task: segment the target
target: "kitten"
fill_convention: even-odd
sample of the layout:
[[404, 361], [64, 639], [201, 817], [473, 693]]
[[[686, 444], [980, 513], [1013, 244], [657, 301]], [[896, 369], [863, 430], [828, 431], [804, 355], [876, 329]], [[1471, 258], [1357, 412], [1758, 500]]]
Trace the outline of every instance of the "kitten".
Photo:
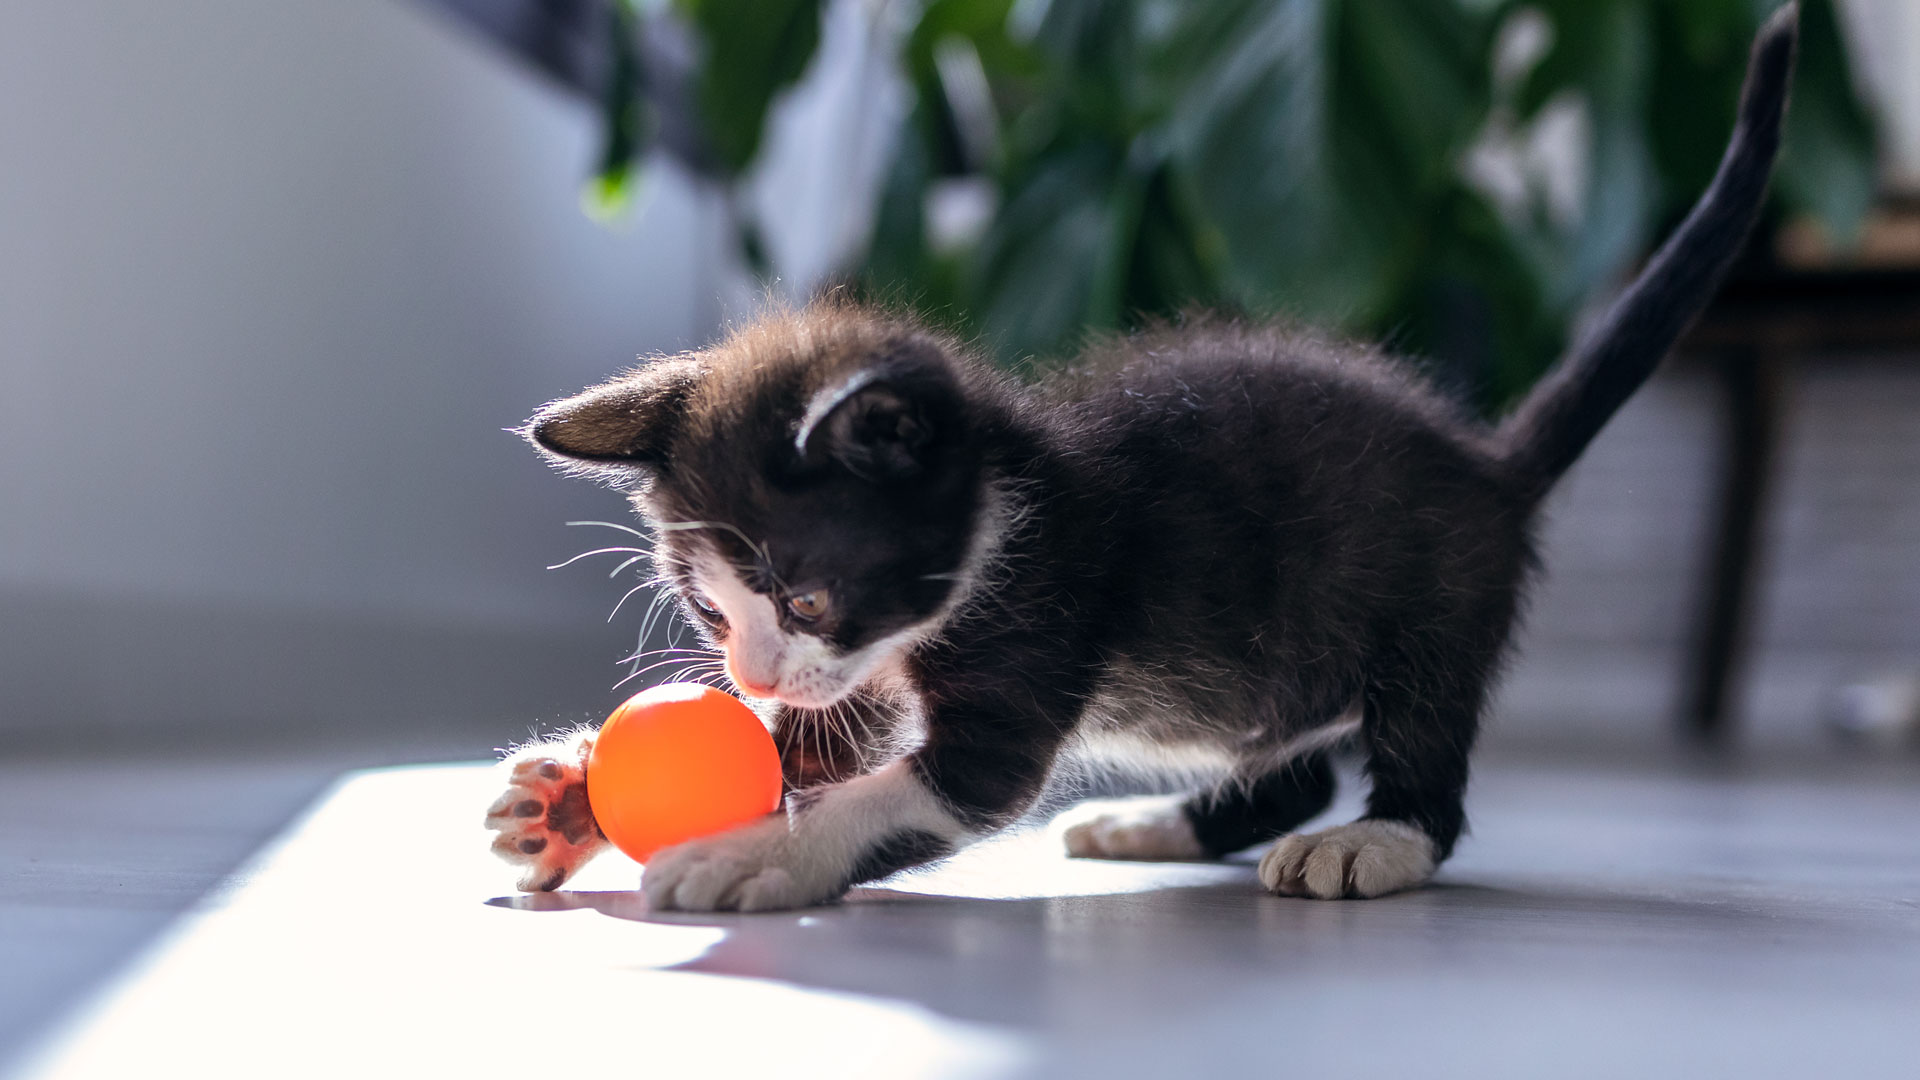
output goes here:
[[[902, 317], [835, 300], [769, 316], [705, 351], [662, 359], [538, 412], [525, 434], [562, 467], [624, 485], [655, 536], [654, 561], [741, 691], [765, 702], [791, 790], [785, 814], [655, 855], [641, 885], [657, 908], [763, 910], [827, 902], [855, 884], [936, 859], [1021, 817], [1067, 753], [1211, 765], [1223, 779], [1193, 795], [1084, 810], [1064, 835], [1072, 855], [1202, 859], [1280, 838], [1258, 867], [1272, 892], [1323, 898], [1376, 896], [1422, 883], [1456, 845], [1475, 730], [1534, 561], [1532, 526], [1541, 498], [1657, 363], [1712, 293], [1760, 206], [1778, 142], [1797, 30], [1789, 7], [1758, 36], [1732, 140], [1710, 189], [1593, 334], [1497, 428], [1476, 424], [1390, 358], [1285, 327], [1200, 318], [1096, 345], [1067, 373], [1020, 386], [958, 342]], [[521, 888], [553, 889], [604, 843], [581, 796], [588, 733], [523, 749], [507, 762], [508, 790], [488, 812], [499, 853], [526, 866]], [[1362, 749], [1371, 790], [1363, 819], [1307, 836], [1291, 832], [1330, 804], [1335, 782], [1326, 750], [1347, 741]]]

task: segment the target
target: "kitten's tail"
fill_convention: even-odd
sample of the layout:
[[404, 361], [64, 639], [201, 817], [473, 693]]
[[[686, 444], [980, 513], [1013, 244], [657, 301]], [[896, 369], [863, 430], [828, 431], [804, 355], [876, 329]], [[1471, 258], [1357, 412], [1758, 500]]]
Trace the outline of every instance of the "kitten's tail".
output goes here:
[[1500, 426], [1499, 434], [1509, 464], [1535, 497], [1542, 496], [1577, 458], [1610, 417], [1653, 372], [1672, 345], [1711, 298], [1728, 267], [1738, 253], [1762, 202], [1780, 139], [1798, 32], [1796, 3], [1788, 3], [1768, 18], [1753, 45], [1735, 129], [1713, 181], [1683, 222], [1611, 308], [1595, 331], [1548, 375]]

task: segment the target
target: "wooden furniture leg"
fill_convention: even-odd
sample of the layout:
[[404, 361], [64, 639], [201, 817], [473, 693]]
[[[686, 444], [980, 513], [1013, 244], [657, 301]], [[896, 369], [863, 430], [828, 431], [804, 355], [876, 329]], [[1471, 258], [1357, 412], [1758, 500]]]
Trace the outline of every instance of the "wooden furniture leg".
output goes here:
[[1683, 735], [1697, 743], [1721, 748], [1731, 740], [1736, 702], [1732, 686], [1741, 673], [1756, 588], [1755, 570], [1760, 557], [1761, 525], [1766, 507], [1778, 434], [1786, 361], [1777, 346], [1756, 345], [1725, 351], [1717, 365], [1729, 409], [1717, 497], [1717, 520], [1712, 533], [1697, 607], [1698, 617], [1686, 678], [1682, 715]]

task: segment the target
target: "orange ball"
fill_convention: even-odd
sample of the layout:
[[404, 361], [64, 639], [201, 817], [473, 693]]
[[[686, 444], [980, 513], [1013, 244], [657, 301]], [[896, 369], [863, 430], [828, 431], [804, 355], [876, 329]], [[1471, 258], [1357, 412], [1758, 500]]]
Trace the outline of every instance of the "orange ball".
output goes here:
[[748, 822], [779, 808], [782, 784], [779, 756], [772, 738], [757, 716], [737, 698], [708, 686], [690, 683], [657, 684], [629, 699], [613, 712], [595, 738], [587, 763], [587, 793], [592, 813], [610, 842], [642, 864], [657, 850]]

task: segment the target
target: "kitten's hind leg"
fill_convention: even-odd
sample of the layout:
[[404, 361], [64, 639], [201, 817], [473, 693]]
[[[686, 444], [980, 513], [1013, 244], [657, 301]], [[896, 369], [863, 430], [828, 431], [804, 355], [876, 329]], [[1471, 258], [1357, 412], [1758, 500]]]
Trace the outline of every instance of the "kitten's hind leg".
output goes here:
[[1189, 797], [1181, 794], [1088, 800], [1057, 816], [1053, 822], [1069, 857], [1126, 860], [1195, 860], [1209, 857], [1184, 809]]
[[1214, 791], [1193, 796], [1185, 809], [1200, 842], [1212, 858], [1227, 855], [1285, 834], [1321, 813], [1331, 804], [1337, 788], [1336, 774], [1325, 751], [1319, 751], [1295, 758], [1249, 784], [1231, 783]]
[[1281, 835], [1320, 813], [1332, 800], [1336, 785], [1334, 773], [1323, 751], [1298, 758], [1253, 780], [1233, 780], [1213, 790], [1196, 794], [1095, 801], [1083, 804], [1055, 819], [1069, 856], [1133, 860], [1218, 858]]
[[1464, 826], [1463, 799], [1485, 681], [1498, 645], [1477, 655], [1465, 650], [1424, 650], [1417, 665], [1404, 654], [1383, 665], [1367, 690], [1361, 732], [1372, 789], [1363, 819], [1313, 834], [1284, 836], [1263, 859], [1258, 870], [1263, 884], [1274, 893], [1327, 899], [1376, 897], [1423, 884], [1450, 853]]

